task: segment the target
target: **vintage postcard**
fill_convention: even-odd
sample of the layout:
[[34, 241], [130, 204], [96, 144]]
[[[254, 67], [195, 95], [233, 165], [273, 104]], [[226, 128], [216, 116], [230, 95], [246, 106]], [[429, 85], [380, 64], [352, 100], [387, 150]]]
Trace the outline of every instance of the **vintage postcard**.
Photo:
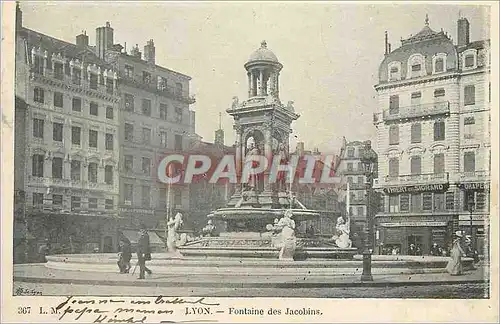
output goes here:
[[2, 322], [31, 323], [324, 322], [498, 322], [498, 93], [499, 85], [498, 2], [209, 2], [3, 1], [2, 6], [2, 93], [1, 152]]

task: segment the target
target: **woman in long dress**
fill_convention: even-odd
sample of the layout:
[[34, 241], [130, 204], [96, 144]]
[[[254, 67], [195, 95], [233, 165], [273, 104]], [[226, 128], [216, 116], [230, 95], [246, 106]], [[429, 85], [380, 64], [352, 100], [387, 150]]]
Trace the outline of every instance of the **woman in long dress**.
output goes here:
[[456, 237], [453, 242], [452, 248], [450, 252], [450, 256], [451, 258], [447, 265], [446, 269], [449, 274], [452, 275], [461, 275], [463, 270], [462, 268], [462, 264], [461, 257], [466, 254], [460, 245], [460, 241], [462, 237], [462, 236], [461, 232], [456, 232], [455, 237], [456, 235]]

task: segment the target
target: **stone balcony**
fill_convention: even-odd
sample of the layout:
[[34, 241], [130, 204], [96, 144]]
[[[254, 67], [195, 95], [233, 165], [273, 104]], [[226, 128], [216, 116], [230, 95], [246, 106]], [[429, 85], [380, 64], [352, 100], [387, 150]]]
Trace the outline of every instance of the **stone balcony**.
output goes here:
[[425, 104], [413, 105], [404, 107], [400, 107], [397, 109], [388, 109], [383, 111], [383, 115], [382, 117], [384, 122], [406, 119], [435, 116], [436, 115], [448, 115], [450, 112], [449, 103], [447, 100], [442, 102], [437, 102]]
[[486, 170], [481, 170], [483, 171], [466, 172], [462, 172], [460, 175], [460, 181], [490, 181], [490, 172]]
[[104, 192], [109, 193], [114, 193], [118, 192], [118, 186], [113, 184], [99, 183], [92, 183], [94, 182], [76, 180], [40, 177], [29, 176], [29, 182], [33, 184], [43, 185], [45, 187], [57, 187], [78, 189], [87, 190], [92, 190]]

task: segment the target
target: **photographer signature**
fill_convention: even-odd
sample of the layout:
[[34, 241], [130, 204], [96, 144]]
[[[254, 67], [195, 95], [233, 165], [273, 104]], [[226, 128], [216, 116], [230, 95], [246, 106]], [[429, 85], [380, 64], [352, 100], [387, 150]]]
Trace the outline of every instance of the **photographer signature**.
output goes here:
[[15, 289], [15, 295], [34, 296], [42, 296], [42, 292], [34, 289], [21, 287], [19, 287]]

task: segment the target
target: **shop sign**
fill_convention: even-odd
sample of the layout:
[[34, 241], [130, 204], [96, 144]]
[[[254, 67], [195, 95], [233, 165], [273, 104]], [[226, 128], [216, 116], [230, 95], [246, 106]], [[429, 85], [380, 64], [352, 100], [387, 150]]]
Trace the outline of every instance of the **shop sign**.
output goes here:
[[442, 226], [446, 226], [448, 222], [444, 222], [424, 221], [416, 221], [418, 222], [414, 222], [394, 223], [384, 223], [380, 224], [380, 226], [385, 227], [429, 227]]
[[439, 184], [417, 185], [403, 186], [391, 187], [387, 187], [383, 189], [384, 192], [388, 194], [408, 193], [427, 192], [442, 192], [447, 191], [449, 187], [449, 186], [448, 182], [444, 184]]
[[489, 190], [490, 188], [490, 183], [486, 182], [472, 182], [468, 183], [462, 183], [458, 186], [462, 189], [465, 190], [478, 191]]
[[122, 212], [138, 214], [148, 214], [152, 215], [154, 214], [154, 210], [150, 209], [132, 208], [125, 208], [124, 207], [120, 208], [121, 213]]

